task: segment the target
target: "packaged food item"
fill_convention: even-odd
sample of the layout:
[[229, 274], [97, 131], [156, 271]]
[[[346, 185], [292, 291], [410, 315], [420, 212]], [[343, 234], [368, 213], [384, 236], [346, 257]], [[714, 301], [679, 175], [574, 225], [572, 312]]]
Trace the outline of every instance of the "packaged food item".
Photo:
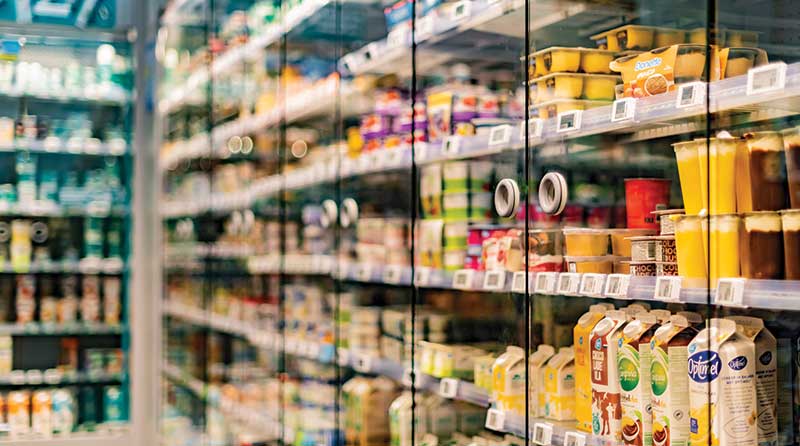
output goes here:
[[84, 258], [99, 259], [103, 258], [103, 219], [98, 217], [86, 217], [84, 224]]
[[52, 394], [52, 430], [54, 434], [68, 434], [72, 432], [76, 425], [77, 417], [75, 399], [73, 393], [66, 389], [55, 389]]
[[486, 192], [491, 191], [491, 183], [493, 172], [493, 167], [492, 163], [483, 161], [451, 161], [442, 164], [442, 180], [445, 193], [466, 192]]
[[[731, 214], [736, 212], [736, 188], [735, 184], [736, 160], [737, 147], [740, 141], [731, 137], [721, 137], [709, 138], [707, 143], [709, 148], [708, 165], [709, 171], [708, 210], [711, 215]], [[700, 148], [706, 143], [701, 142]]]
[[655, 210], [669, 207], [670, 190], [671, 180], [652, 178], [629, 178], [625, 180], [625, 191], [627, 224], [628, 228], [635, 229], [642, 229], [659, 230], [659, 224], [652, 213]]
[[679, 314], [671, 316], [668, 322], [657, 329], [650, 344], [651, 348], [651, 402], [653, 414], [653, 444], [659, 446], [685, 446], [689, 440], [690, 426], [689, 414], [690, 406], [688, 390], [688, 351], [687, 347], [698, 331], [684, 315]]
[[610, 230], [579, 228], [564, 228], [563, 231], [566, 244], [566, 254], [570, 256], [602, 256], [608, 254], [609, 238]]
[[528, 233], [528, 265], [529, 271], [535, 272], [550, 271], [561, 272], [563, 265], [563, 234], [561, 230], [531, 229]]
[[693, 140], [673, 144], [678, 166], [678, 170], [683, 200], [687, 215], [695, 215], [699, 214], [701, 209], [707, 208], [708, 204], [703, 202], [703, 195], [697, 192], [707, 186], [701, 184], [701, 167], [699, 147], [700, 142]]
[[564, 259], [567, 266], [567, 271], [573, 273], [590, 273], [611, 274], [613, 270], [613, 262], [622, 259], [619, 257], [607, 255], [605, 256], [564, 256]]
[[496, 359], [492, 367], [492, 395], [493, 399], [497, 404], [499, 410], [512, 411], [523, 413], [525, 406], [525, 380], [524, 375], [525, 371], [524, 350], [516, 346], [508, 346], [505, 352]]
[[684, 30], [660, 27], [655, 29], [654, 36], [654, 48], [659, 48], [679, 44], [684, 43], [686, 33]]
[[630, 237], [638, 237], [655, 235], [657, 231], [650, 229], [613, 229], [609, 230], [611, 241], [611, 250], [613, 255], [625, 257], [632, 257], [631, 241]]
[[671, 209], [669, 210], [663, 210], [653, 211], [653, 214], [656, 216], [660, 223], [660, 235], [665, 236], [670, 235], [674, 236], [675, 232], [675, 226], [674, 221], [672, 215], [679, 215], [685, 213], [683, 209]]
[[10, 254], [12, 267], [15, 272], [27, 272], [30, 270], [32, 254], [31, 227], [31, 222], [28, 220], [13, 220], [11, 224], [11, 231]]
[[787, 184], [784, 146], [781, 133], [770, 131], [765, 132], [750, 132], [743, 135], [748, 147], [748, 170], [747, 175], [750, 181], [750, 193], [753, 211], [777, 211], [785, 208]]
[[[12, 370], [13, 358], [13, 344], [11, 336], [0, 336], [0, 374], [5, 375], [9, 374]], [[2, 407], [0, 404], [0, 408]]]
[[598, 107], [609, 105], [611, 101], [580, 99], [554, 99], [549, 101], [538, 103], [533, 105], [530, 110], [530, 114], [533, 118], [537, 116], [542, 119], [557, 118], [559, 114], [571, 111], [580, 110], [586, 110]]
[[61, 323], [75, 322], [77, 319], [79, 300], [77, 296], [77, 277], [73, 276], [65, 276], [62, 280], [62, 298], [58, 300], [57, 308], [58, 322]]
[[679, 274], [683, 279], [684, 285], [688, 287], [703, 288], [707, 286], [707, 270], [706, 253], [707, 249], [703, 249], [706, 244], [706, 238], [703, 233], [702, 223], [704, 217], [685, 215], [676, 216], [675, 232], [678, 269]]
[[529, 393], [529, 400], [530, 404], [529, 413], [535, 417], [545, 416], [545, 400], [546, 386], [545, 379], [546, 373], [544, 369], [546, 363], [555, 355], [555, 350], [552, 346], [544, 344], [540, 344], [535, 352], [530, 355], [528, 362], [528, 369], [530, 386]]
[[36, 390], [32, 396], [32, 429], [34, 433], [46, 436], [51, 436], [53, 432], [52, 419], [52, 403], [51, 392], [48, 390]]
[[764, 325], [764, 321], [756, 317], [742, 316], [731, 316], [726, 319], [734, 321], [737, 326], [737, 331], [754, 343], [755, 349], [754, 365], [757, 411], [757, 442], [759, 446], [773, 446], [779, 444], [778, 439], [779, 416], [778, 411], [778, 361], [777, 340]]
[[81, 425], [85, 425], [89, 428], [92, 428], [98, 421], [99, 411], [97, 405], [97, 395], [95, 389], [91, 386], [82, 386], [79, 391], [79, 408], [78, 412]]
[[496, 357], [492, 354], [487, 354], [473, 358], [474, 368], [474, 381], [475, 385], [488, 391], [492, 391], [492, 366], [496, 359]]
[[574, 419], [575, 405], [575, 374], [574, 353], [571, 347], [561, 347], [556, 355], [552, 356], [543, 370], [544, 417], [552, 420], [561, 421]]
[[657, 238], [654, 236], [636, 236], [629, 239], [631, 250], [631, 260], [634, 262], [652, 262], [656, 260], [656, 242]]
[[656, 262], [677, 263], [677, 250], [675, 244], [675, 236], [655, 236], [655, 258]]
[[605, 317], [597, 323], [592, 331], [590, 343], [591, 353], [592, 420], [592, 434], [606, 441], [619, 443], [621, 439], [621, 419], [620, 388], [618, 375], [617, 358], [621, 331], [627, 320], [625, 312], [617, 310], [606, 311]]
[[783, 234], [784, 260], [785, 276], [786, 280], [800, 280], [800, 209], [781, 211], [782, 230]]
[[634, 320], [630, 322], [623, 328], [617, 363], [621, 396], [622, 421], [621, 425], [623, 444], [639, 446], [652, 445], [652, 413], [650, 401], [650, 372], [651, 362], [650, 341], [659, 324], [656, 313], [639, 313]]
[[653, 41], [656, 28], [652, 27], [637, 25], [626, 25], [589, 37], [596, 42], [598, 48], [618, 52], [631, 50], [646, 51], [653, 48]]
[[690, 444], [714, 444], [738, 446], [753, 446], [757, 444], [756, 420], [757, 415], [756, 392], [755, 348], [753, 342], [737, 331], [735, 321], [712, 318], [709, 322], [709, 327], [701, 331], [688, 346], [688, 366], [690, 405]]
[[90, 275], [83, 276], [82, 285], [82, 295], [80, 304], [81, 318], [83, 322], [100, 322], [100, 317], [101, 304], [100, 297], [100, 280], [98, 276]]
[[722, 32], [726, 46], [732, 47], [755, 46], [758, 42], [758, 37], [759, 33], [754, 31], [738, 30], [726, 29]]
[[529, 79], [553, 73], [574, 73], [580, 71], [585, 73], [600, 74], [610, 73], [609, 65], [614, 56], [614, 51], [609, 51], [576, 47], [552, 47], [535, 52], [529, 56]]
[[782, 223], [780, 213], [765, 211], [745, 214], [744, 219], [743, 232], [741, 236], [741, 271], [743, 277], [754, 279], [768, 279], [779, 280], [783, 278], [784, 261], [783, 248]]
[[707, 49], [706, 45], [678, 44], [628, 56], [614, 60], [610, 66], [613, 71], [621, 73], [624, 86], [623, 97], [645, 97], [664, 93], [676, 90], [678, 84], [693, 81], [707, 80], [712, 82], [720, 79], [720, 73], [719, 60], [716, 47], [712, 47], [711, 68], [709, 75], [704, 77]]
[[570, 73], [554, 73], [537, 78], [530, 81], [536, 85], [534, 100], [536, 104], [559, 99], [583, 99], [597, 101], [613, 101], [615, 97], [615, 87], [619, 81], [619, 76], [613, 75]]
[[28, 275], [19, 275], [16, 279], [16, 307], [17, 323], [29, 323], [33, 321], [36, 309], [35, 294], [36, 292], [34, 276]]
[[424, 218], [440, 218], [442, 215], [442, 205], [443, 181], [442, 164], [432, 164], [421, 167], [420, 172], [420, 196], [422, 212]]
[[740, 257], [739, 249], [740, 241], [739, 233], [740, 223], [740, 218], [735, 215], [713, 215], [702, 221], [702, 225], [710, 225], [710, 239], [709, 252], [710, 256], [709, 275], [710, 283], [712, 287], [716, 287], [719, 278], [734, 278], [739, 277]]
[[720, 63], [722, 78], [728, 78], [737, 76], [746, 75], [750, 68], [767, 64], [768, 60], [766, 51], [758, 48], [738, 47], [731, 47], [720, 50]]
[[785, 130], [781, 133], [784, 145], [788, 183], [788, 187], [790, 206], [793, 209], [800, 209], [800, 127], [795, 127]]
[[656, 270], [656, 276], [678, 276], [678, 267], [677, 263], [673, 262], [655, 262]]
[[26, 391], [10, 391], [7, 396], [8, 412], [8, 421], [10, 432], [14, 435], [27, 434], [30, 430], [31, 419], [30, 414], [30, 394]]
[[597, 304], [591, 306], [588, 312], [583, 314], [579, 319], [573, 330], [575, 366], [575, 394], [576, 398], [575, 407], [575, 417], [577, 421], [577, 428], [586, 432], [592, 432], [592, 415], [591, 356], [590, 342], [591, 332], [599, 321], [604, 318], [606, 310], [613, 310], [613, 304]]
[[631, 260], [617, 260], [613, 262], [613, 274], [631, 274]]

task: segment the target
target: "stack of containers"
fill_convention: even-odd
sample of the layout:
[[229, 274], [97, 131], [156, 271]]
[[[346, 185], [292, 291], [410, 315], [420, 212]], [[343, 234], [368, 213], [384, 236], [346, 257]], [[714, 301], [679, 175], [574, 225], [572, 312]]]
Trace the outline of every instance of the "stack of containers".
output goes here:
[[598, 273], [609, 274], [613, 273], [628, 274], [633, 267], [632, 259], [632, 249], [631, 236], [653, 234], [654, 231], [647, 229], [618, 229], [614, 230], [589, 228], [563, 228], [566, 250], [565, 260], [568, 272], [587, 273]]
[[376, 357], [381, 355], [380, 347], [381, 331], [381, 307], [353, 306], [351, 312], [351, 318], [348, 332], [350, 350]]
[[[374, 113], [363, 115], [360, 122], [359, 133], [361, 141], [355, 141], [355, 134], [350, 139], [350, 145], [356, 152], [368, 152], [380, 149], [387, 149], [411, 145], [412, 138], [417, 143], [427, 142], [427, 119], [425, 102], [421, 100], [416, 100], [413, 113], [411, 109], [411, 102], [406, 93], [396, 88], [390, 88], [376, 91], [375, 98]], [[414, 131], [412, 135], [412, 123]]]

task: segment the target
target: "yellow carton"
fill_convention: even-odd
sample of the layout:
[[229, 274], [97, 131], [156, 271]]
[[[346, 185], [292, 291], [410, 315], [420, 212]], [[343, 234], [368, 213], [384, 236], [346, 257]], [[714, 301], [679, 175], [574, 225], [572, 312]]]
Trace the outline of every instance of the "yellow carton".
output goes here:
[[544, 416], [549, 419], [560, 421], [570, 420], [574, 419], [575, 399], [575, 375], [574, 353], [571, 347], [562, 347], [557, 354], [550, 359], [544, 369]]
[[515, 346], [508, 346], [505, 352], [499, 356], [492, 366], [492, 396], [499, 410], [519, 412], [523, 414], [525, 406], [525, 356], [524, 351], [521, 347]]
[[543, 368], [545, 364], [555, 353], [555, 349], [549, 345], [542, 344], [538, 346], [537, 350], [529, 356], [529, 383], [530, 387], [529, 392], [529, 411], [532, 416], [537, 417], [544, 416], [544, 411], [543, 407], [545, 402], [544, 395], [544, 373]]

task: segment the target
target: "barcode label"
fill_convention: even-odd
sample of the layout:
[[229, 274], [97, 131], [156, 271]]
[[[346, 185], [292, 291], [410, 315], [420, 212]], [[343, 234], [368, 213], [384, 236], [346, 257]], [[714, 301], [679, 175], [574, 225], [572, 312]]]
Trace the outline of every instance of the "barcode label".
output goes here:
[[457, 135], [453, 136], [449, 136], [442, 141], [441, 151], [443, 155], [454, 156], [458, 154], [460, 150], [461, 141], [461, 137]]
[[707, 85], [703, 82], [691, 82], [689, 83], [681, 84], [678, 89], [675, 106], [680, 109], [704, 104], [705, 100]]
[[627, 298], [627, 294], [630, 281], [630, 275], [624, 274], [609, 274], [606, 279], [605, 296], [613, 298]]
[[419, 267], [415, 270], [414, 277], [414, 286], [428, 286], [430, 283], [430, 278], [431, 272], [430, 268], [424, 267]]
[[475, 270], [467, 269], [456, 271], [454, 275], [452, 284], [453, 288], [458, 289], [468, 290], [472, 288], [474, 273], [475, 275]]
[[[527, 137], [530, 139], [539, 138], [542, 136], [543, 128], [543, 120], [540, 118], [530, 118], [527, 123], [527, 128], [528, 132]], [[524, 121], [523, 123], [520, 123], [520, 139], [524, 144], [526, 137], [526, 129]]]
[[671, 276], [661, 276], [656, 279], [654, 298], [656, 300], [671, 302], [680, 302], [681, 281], [681, 277]]
[[782, 90], [785, 88], [787, 65], [783, 62], [778, 62], [753, 68], [748, 71], [746, 94], [753, 95]]
[[744, 297], [745, 279], [737, 278], [720, 278], [718, 284], [714, 302], [718, 305], [734, 306], [739, 307], [743, 307]]
[[582, 433], [572, 431], [572, 432], [565, 432], [564, 446], [586, 446], [586, 435]]
[[499, 291], [503, 289], [505, 285], [506, 277], [506, 271], [487, 271], [484, 276], [483, 289], [487, 291]]
[[504, 431], [505, 417], [505, 413], [499, 410], [495, 409], [489, 409], [487, 412], [487, 416], [485, 424], [485, 428], [497, 431]]
[[536, 423], [533, 429], [532, 442], [537, 445], [542, 446], [548, 446], [552, 445], [552, 438], [553, 428], [552, 424], [548, 423]]
[[633, 98], [622, 98], [624, 99], [614, 100], [611, 111], [611, 122], [620, 122], [632, 120], [634, 118], [635, 112], [636, 100]]
[[389, 265], [384, 269], [382, 277], [383, 282], [390, 284], [397, 284], [400, 282], [402, 274], [402, 267], [398, 265]]
[[434, 22], [434, 17], [430, 15], [423, 17], [416, 21], [416, 38], [417, 42], [424, 40], [428, 38], [433, 34]]
[[357, 372], [364, 373], [369, 373], [372, 369], [372, 357], [368, 355], [364, 354], [355, 354], [353, 360], [353, 367]]
[[582, 276], [580, 287], [580, 294], [588, 296], [602, 296], [606, 279], [606, 274], [587, 273]]
[[526, 281], [530, 280], [531, 274], [521, 271], [513, 274], [511, 289], [512, 292], [521, 294], [526, 292]]
[[459, 380], [452, 378], [442, 378], [440, 382], [439, 391], [440, 396], [451, 399], [455, 398], [457, 394], [459, 384]]
[[558, 281], [558, 285], [557, 289], [559, 294], [564, 295], [577, 295], [579, 290], [581, 278], [581, 273], [563, 273], [559, 275]]
[[488, 141], [489, 147], [493, 147], [507, 145], [511, 141], [512, 127], [509, 125], [499, 125], [491, 128]]
[[537, 274], [534, 289], [535, 293], [540, 294], [554, 294], [556, 289], [558, 273], [552, 272], [541, 272]]
[[581, 128], [582, 116], [583, 110], [572, 110], [564, 112], [558, 114], [557, 121], [557, 132], [561, 133], [579, 130]]

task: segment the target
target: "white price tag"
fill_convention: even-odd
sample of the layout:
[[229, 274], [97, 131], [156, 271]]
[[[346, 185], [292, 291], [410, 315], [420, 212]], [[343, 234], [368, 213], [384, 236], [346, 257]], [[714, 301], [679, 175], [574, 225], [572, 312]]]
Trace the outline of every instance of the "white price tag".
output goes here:
[[512, 131], [512, 127], [509, 125], [499, 125], [491, 128], [489, 135], [488, 143], [489, 147], [503, 146], [508, 145], [511, 139]]
[[560, 273], [558, 280], [558, 285], [557, 289], [559, 295], [577, 295], [579, 290], [581, 279], [581, 273]]
[[470, 17], [471, 13], [471, 1], [462, 0], [458, 3], [452, 7], [451, 13], [451, 17], [453, 21], [459, 21], [464, 19]]
[[586, 435], [578, 432], [571, 431], [565, 433], [564, 440], [564, 446], [586, 446]]
[[507, 275], [505, 271], [486, 271], [484, 275], [483, 289], [487, 291], [500, 291], [504, 288]]
[[439, 391], [439, 395], [445, 398], [451, 399], [456, 398], [457, 393], [459, 384], [459, 380], [452, 378], [442, 378], [440, 382]]
[[612, 105], [611, 112], [611, 122], [620, 122], [632, 120], [635, 114], [636, 100], [635, 98], [622, 98], [624, 99], [615, 100]]
[[428, 145], [427, 143], [415, 143], [414, 146], [414, 159], [416, 163], [420, 163], [424, 161], [427, 157]]
[[682, 84], [679, 86], [677, 94], [675, 107], [680, 109], [704, 104], [705, 100], [707, 86], [705, 82], [693, 82]]
[[487, 412], [487, 416], [485, 424], [485, 428], [500, 432], [504, 431], [505, 421], [505, 413], [499, 410], [495, 409], [489, 409]]
[[358, 267], [356, 273], [356, 279], [363, 282], [367, 282], [371, 280], [372, 274], [372, 265], [367, 263], [361, 263]]
[[748, 71], [746, 93], [748, 95], [753, 95], [782, 90], [785, 88], [787, 65], [783, 62], [778, 62], [753, 68]]
[[369, 373], [372, 369], [372, 357], [368, 355], [364, 354], [355, 354], [353, 360], [353, 368], [358, 372], [365, 373]]
[[382, 279], [384, 283], [393, 284], [399, 284], [401, 280], [402, 274], [402, 267], [398, 265], [388, 265], [383, 269]]
[[469, 269], [463, 269], [455, 272], [453, 278], [452, 287], [456, 289], [468, 290], [472, 288], [475, 270]]
[[534, 287], [534, 292], [537, 294], [554, 294], [556, 290], [557, 281], [558, 277], [558, 273], [552, 272], [541, 272], [536, 275]]
[[552, 441], [553, 425], [549, 423], [536, 423], [533, 428], [532, 440], [533, 444], [541, 446], [548, 446], [552, 445]]
[[559, 113], [557, 117], [557, 133], [564, 133], [578, 130], [581, 128], [582, 116], [583, 110], [573, 110]]
[[430, 283], [431, 269], [426, 267], [416, 267], [414, 275], [414, 285], [423, 287], [429, 285]]
[[399, 25], [387, 34], [387, 48], [393, 48], [403, 46], [407, 46], [409, 38], [409, 27], [404, 25]]
[[667, 302], [679, 302], [680, 300], [681, 282], [682, 284], [681, 278], [676, 276], [659, 276], [656, 280], [654, 295], [654, 299]]
[[337, 361], [338, 365], [341, 367], [345, 367], [350, 364], [349, 363], [350, 359], [349, 350], [345, 349], [338, 349], [337, 354], [338, 354]]
[[714, 303], [718, 305], [732, 306], [739, 307], [743, 307], [745, 282], [745, 279], [739, 278], [720, 278], [718, 282]]
[[526, 281], [529, 281], [532, 273], [527, 273], [523, 271], [513, 273], [511, 291], [520, 294], [525, 293], [526, 287]]
[[[543, 127], [543, 120], [540, 118], [530, 118], [527, 123], [527, 127], [528, 131], [527, 137], [532, 140], [533, 139], [542, 137]], [[520, 140], [524, 142], [526, 138], [526, 127], [524, 123], [520, 123]]]
[[606, 274], [588, 273], [584, 273], [581, 279], [580, 288], [580, 294], [587, 296], [598, 297], [603, 295], [604, 287], [606, 279]]
[[434, 17], [431, 15], [427, 15], [416, 21], [415, 25], [415, 36], [417, 43], [428, 38], [433, 34], [434, 26]]
[[627, 298], [627, 293], [630, 281], [630, 275], [624, 274], [611, 274], [607, 276], [604, 293], [607, 297], [614, 298]]
[[449, 136], [442, 141], [441, 151], [443, 155], [454, 156], [458, 154], [460, 150], [461, 137], [457, 135]]
[[388, 149], [385, 154], [385, 166], [390, 167], [394, 167], [398, 166], [402, 163], [404, 151], [406, 149], [398, 148], [394, 148], [392, 149]]

